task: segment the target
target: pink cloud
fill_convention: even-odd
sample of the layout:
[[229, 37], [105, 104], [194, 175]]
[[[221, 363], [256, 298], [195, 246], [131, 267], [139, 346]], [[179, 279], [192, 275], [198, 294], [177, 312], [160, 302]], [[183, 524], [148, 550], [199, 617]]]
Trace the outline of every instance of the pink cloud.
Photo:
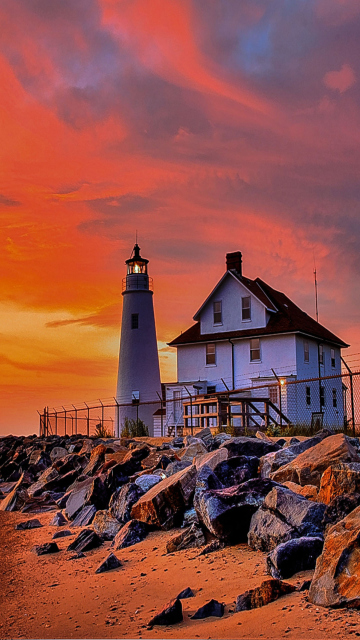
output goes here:
[[324, 78], [324, 82], [327, 87], [331, 89], [339, 91], [341, 93], [343, 93], [356, 83], [356, 78], [353, 69], [347, 64], [343, 64], [339, 71], [330, 71], [325, 74]]

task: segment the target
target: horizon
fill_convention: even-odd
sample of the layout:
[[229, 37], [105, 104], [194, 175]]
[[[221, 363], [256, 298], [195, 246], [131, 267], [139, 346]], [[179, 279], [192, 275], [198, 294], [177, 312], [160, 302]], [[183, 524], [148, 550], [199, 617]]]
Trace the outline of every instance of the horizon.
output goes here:
[[360, 308], [359, 269], [360, 63], [358, 53], [360, 10], [352, 0], [314, 0], [308, 3], [279, 2], [270, 6], [265, 0], [210, 2], [202, 0], [177, 0], [165, 8], [161, 0], [122, 0], [67, 0], [63, 2], [4, 0], [0, 8], [2, 28], [0, 64], [4, 94], [0, 110], [3, 127], [0, 205], [3, 221], [1, 324], [2, 328], [0, 435], [38, 433], [38, 410], [115, 396], [121, 321], [121, 284], [136, 235], [154, 282], [154, 303], [162, 382], [176, 380], [176, 350], [166, 344], [193, 324], [192, 317], [224, 273], [226, 252], [242, 251], [244, 275], [252, 279], [259, 277], [315, 319], [314, 267], [318, 278], [319, 322], [351, 346], [341, 354], [355, 371], [360, 365], [359, 312]]

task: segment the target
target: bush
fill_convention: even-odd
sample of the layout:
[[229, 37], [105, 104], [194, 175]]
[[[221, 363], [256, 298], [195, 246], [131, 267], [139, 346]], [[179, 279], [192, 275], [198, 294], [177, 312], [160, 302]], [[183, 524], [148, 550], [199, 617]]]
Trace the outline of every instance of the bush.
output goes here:
[[122, 426], [121, 431], [121, 437], [129, 437], [129, 438], [149, 436], [149, 432], [148, 428], [142, 420], [138, 419], [137, 421], [126, 417]]
[[113, 434], [108, 430], [104, 424], [100, 423], [98, 423], [95, 428], [95, 432], [94, 434], [96, 438], [108, 438], [113, 437]]

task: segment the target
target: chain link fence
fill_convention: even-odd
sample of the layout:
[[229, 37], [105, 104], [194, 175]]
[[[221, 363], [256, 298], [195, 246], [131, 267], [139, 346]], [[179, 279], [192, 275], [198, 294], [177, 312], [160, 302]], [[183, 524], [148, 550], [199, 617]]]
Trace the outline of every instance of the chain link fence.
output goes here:
[[254, 381], [251, 387], [208, 394], [191, 396], [186, 392], [172, 400], [159, 399], [149, 402], [120, 403], [114, 399], [50, 409], [46, 407], [40, 414], [40, 435], [71, 435], [80, 434], [103, 437], [120, 435], [123, 427], [118, 416], [126, 414], [135, 422], [142, 420], [142, 415], [152, 415], [153, 423], [147, 424], [150, 434], [162, 436], [192, 433], [209, 426], [212, 431], [228, 430], [236, 434], [250, 433], [259, 429], [273, 435], [309, 435], [325, 426], [335, 432], [344, 431], [352, 435], [360, 435], [360, 371], [352, 373], [304, 380], [279, 377], [275, 384], [273, 380], [264, 383], [260, 380]]

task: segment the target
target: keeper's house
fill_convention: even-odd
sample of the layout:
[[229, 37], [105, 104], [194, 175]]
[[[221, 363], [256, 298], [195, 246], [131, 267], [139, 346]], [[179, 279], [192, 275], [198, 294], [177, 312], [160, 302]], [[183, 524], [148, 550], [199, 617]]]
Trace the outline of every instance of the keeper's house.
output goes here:
[[[275, 290], [258, 278], [252, 280], [242, 275], [242, 257], [240, 251], [226, 255], [226, 272], [193, 317], [196, 323], [168, 344], [177, 348], [177, 383], [166, 384], [166, 413], [164, 420], [166, 429], [184, 425], [183, 402], [194, 394], [199, 394], [199, 402], [190, 404], [184, 409], [187, 416], [191, 408], [193, 420], [187, 419], [185, 426], [218, 426], [227, 419], [221, 415], [218, 401], [217, 414], [204, 418], [205, 414], [216, 410], [200, 405], [201, 396], [208, 402], [211, 394], [236, 389], [247, 389], [237, 397], [269, 399], [270, 414], [276, 417], [276, 408], [280, 409], [287, 422], [310, 424], [314, 412], [322, 412], [324, 425], [341, 426], [344, 421], [344, 390], [341, 378], [297, 384], [289, 384], [295, 381], [341, 375], [341, 349], [348, 345], [304, 312], [285, 295]], [[257, 423], [262, 426], [255, 414], [261, 403], [239, 403], [235, 412], [254, 414]]]

